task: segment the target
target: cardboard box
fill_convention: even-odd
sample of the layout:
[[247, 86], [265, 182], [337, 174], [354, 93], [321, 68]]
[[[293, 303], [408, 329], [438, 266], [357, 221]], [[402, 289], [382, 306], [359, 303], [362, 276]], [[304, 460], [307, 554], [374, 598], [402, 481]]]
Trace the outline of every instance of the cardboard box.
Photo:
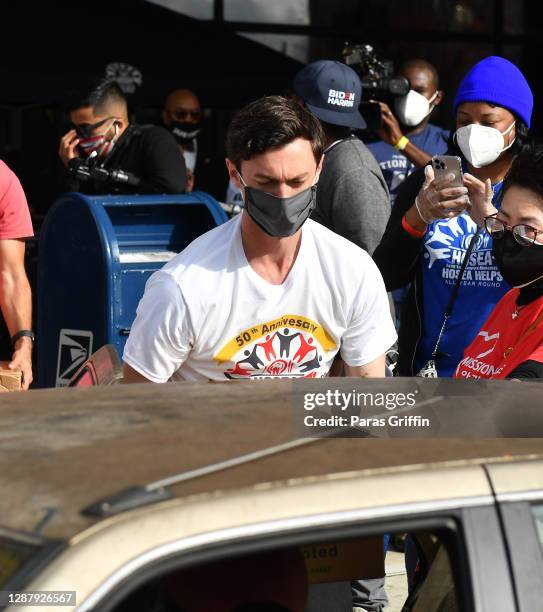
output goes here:
[[385, 575], [383, 537], [378, 537], [325, 543], [301, 547], [301, 551], [304, 556], [309, 582], [314, 583], [337, 582], [361, 579], [378, 578]]
[[9, 362], [0, 361], [0, 392], [16, 391], [21, 390], [22, 384], [22, 371], [16, 370], [10, 370], [8, 367]]

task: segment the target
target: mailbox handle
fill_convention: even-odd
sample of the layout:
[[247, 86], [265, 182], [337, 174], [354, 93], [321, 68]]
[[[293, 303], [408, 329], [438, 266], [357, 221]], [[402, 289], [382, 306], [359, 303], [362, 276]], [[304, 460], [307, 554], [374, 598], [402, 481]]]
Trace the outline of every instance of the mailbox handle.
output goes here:
[[132, 328], [120, 328], [119, 331], [120, 335], [123, 336], [129, 336], [131, 329]]

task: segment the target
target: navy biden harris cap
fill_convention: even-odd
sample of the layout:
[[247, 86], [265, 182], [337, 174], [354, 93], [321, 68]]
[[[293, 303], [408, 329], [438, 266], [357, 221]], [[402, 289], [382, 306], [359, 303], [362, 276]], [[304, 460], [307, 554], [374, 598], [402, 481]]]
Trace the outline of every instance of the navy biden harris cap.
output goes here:
[[296, 93], [304, 102], [309, 110], [322, 121], [335, 125], [361, 129], [366, 129], [366, 123], [358, 109], [361, 101], [362, 85], [358, 76], [352, 68], [338, 61], [320, 60], [309, 64], [296, 74], [292, 87]]

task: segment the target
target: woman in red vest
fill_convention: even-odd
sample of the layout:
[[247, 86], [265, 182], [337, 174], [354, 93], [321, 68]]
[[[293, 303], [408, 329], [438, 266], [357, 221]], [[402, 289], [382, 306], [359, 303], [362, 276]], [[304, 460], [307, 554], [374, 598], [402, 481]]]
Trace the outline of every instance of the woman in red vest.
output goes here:
[[493, 252], [499, 270], [506, 282], [513, 287], [498, 303], [471, 344], [466, 349], [463, 357], [456, 369], [455, 378], [509, 378], [520, 379], [543, 378], [543, 146], [532, 149], [526, 149], [516, 157], [503, 185], [501, 206], [498, 211], [491, 203], [492, 194], [489, 182], [485, 184], [469, 175], [463, 175], [474, 207], [472, 215], [477, 222], [483, 223], [486, 230], [493, 238]]

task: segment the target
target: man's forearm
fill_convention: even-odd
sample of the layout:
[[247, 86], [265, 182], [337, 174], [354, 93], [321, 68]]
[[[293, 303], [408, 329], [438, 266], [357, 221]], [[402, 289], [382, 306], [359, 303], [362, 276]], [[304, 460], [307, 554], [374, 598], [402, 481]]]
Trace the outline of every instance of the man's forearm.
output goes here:
[[2, 272], [0, 275], [0, 306], [2, 314], [8, 328], [10, 336], [23, 329], [30, 330], [32, 325], [32, 301], [30, 285], [27, 277], [25, 273], [13, 275], [8, 272]]
[[[0, 276], [0, 307], [11, 337], [19, 331], [31, 329], [32, 319], [32, 303], [30, 286], [23, 265], [21, 272], [13, 274], [9, 271], [3, 270]], [[33, 380], [32, 365], [32, 339], [24, 336], [14, 342], [12, 358], [8, 368], [15, 370], [20, 370], [22, 375], [21, 380], [23, 390], [27, 390]]]

